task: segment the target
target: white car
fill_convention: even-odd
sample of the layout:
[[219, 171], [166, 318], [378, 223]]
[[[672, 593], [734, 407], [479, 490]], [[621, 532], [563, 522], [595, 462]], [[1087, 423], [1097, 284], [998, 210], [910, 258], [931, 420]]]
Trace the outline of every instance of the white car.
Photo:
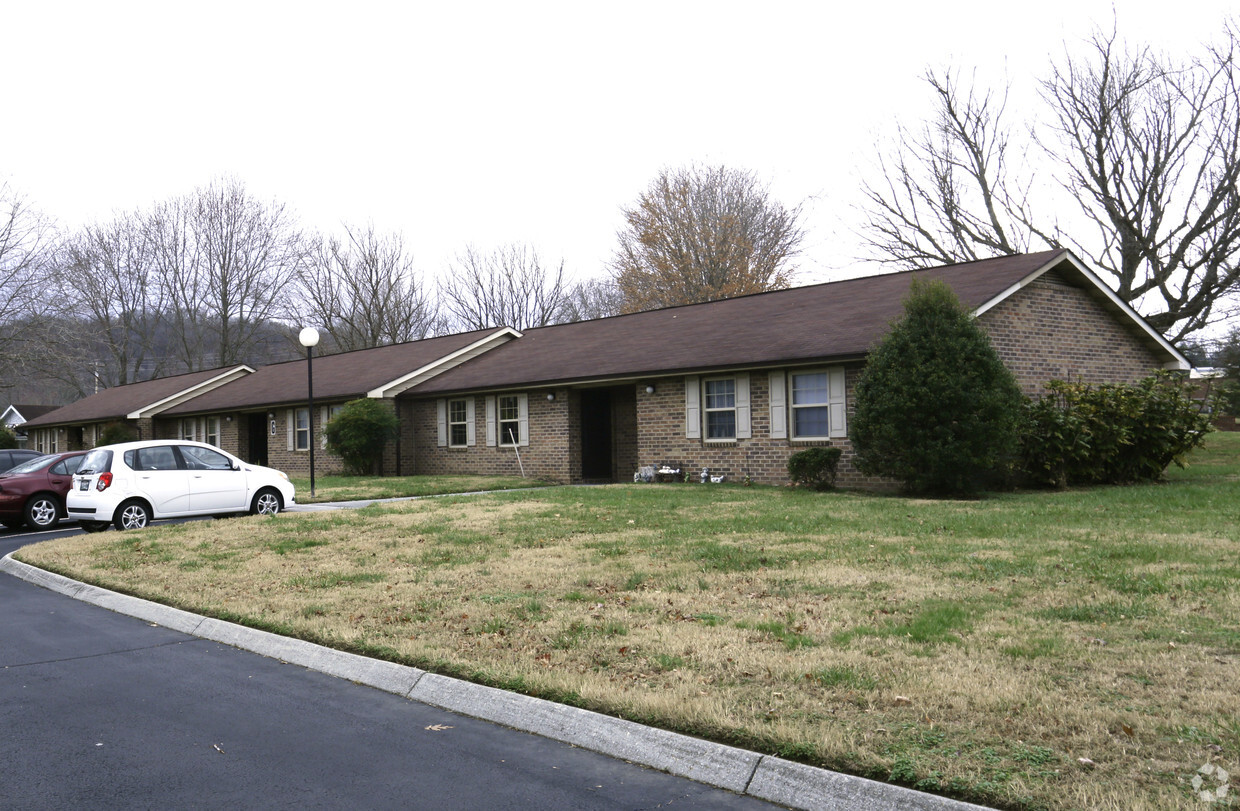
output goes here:
[[104, 446], [90, 451], [82, 461], [66, 498], [66, 512], [87, 531], [101, 531], [111, 523], [121, 530], [142, 528], [157, 518], [244, 513], [272, 515], [295, 503], [295, 489], [284, 472], [247, 463], [210, 445], [189, 441], [151, 440]]

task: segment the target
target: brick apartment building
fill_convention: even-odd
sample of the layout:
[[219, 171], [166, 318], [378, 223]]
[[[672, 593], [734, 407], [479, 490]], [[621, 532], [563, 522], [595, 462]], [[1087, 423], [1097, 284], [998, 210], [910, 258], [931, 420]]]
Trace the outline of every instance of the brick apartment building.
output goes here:
[[[380, 465], [385, 474], [518, 473], [568, 482], [629, 481], [640, 466], [669, 463], [696, 477], [704, 467], [713, 474], [771, 484], [785, 482], [787, 457], [803, 447], [835, 444], [843, 449], [839, 480], [844, 485], [866, 484], [852, 465], [847, 426], [857, 380], [869, 351], [903, 312], [903, 301], [914, 278], [942, 280], [972, 310], [1025, 392], [1034, 396], [1052, 379], [1131, 383], [1160, 369], [1189, 370], [1190, 363], [1068, 251], [1057, 250], [856, 279], [517, 332], [501, 328], [314, 358], [314, 413], [307, 406], [306, 361], [198, 373], [111, 389], [31, 421], [26, 430], [62, 448], [89, 446], [106, 422], [125, 419], [145, 436], [207, 440], [250, 461], [302, 475], [308, 474], [309, 446], [338, 407], [360, 396], [388, 402], [401, 423], [400, 437], [386, 448]], [[316, 453], [316, 473], [337, 472], [341, 460], [323, 452]]]

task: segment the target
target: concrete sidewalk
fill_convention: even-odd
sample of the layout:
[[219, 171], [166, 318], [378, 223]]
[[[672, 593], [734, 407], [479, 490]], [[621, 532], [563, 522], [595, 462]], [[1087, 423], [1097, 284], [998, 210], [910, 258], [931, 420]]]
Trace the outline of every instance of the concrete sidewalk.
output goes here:
[[[206, 617], [82, 583], [19, 562], [10, 555], [0, 559], [0, 570], [39, 586], [147, 622], [352, 681], [442, 709], [527, 732], [741, 794], [797, 809], [880, 809], [894, 811], [964, 811], [982, 807], [858, 777], [849, 776], [642, 725], [622, 719], [434, 674], [415, 668], [360, 656]], [[308, 511], [364, 506], [368, 501], [355, 504], [307, 505]]]

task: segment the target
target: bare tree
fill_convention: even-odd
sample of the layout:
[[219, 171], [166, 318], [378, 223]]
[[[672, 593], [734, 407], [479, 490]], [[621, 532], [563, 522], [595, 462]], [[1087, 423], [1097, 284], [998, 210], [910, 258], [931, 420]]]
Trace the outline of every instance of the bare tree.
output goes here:
[[1067, 58], [1043, 84], [1043, 94], [1054, 113], [1053, 131], [1064, 154], [1062, 184], [1098, 228], [1094, 239], [1087, 243], [1073, 240], [1069, 243], [1111, 277], [1121, 298], [1134, 303], [1149, 300], [1147, 320], [1157, 329], [1177, 338], [1208, 325], [1219, 298], [1240, 288], [1240, 192], [1240, 87], [1236, 64], [1237, 36], [1234, 27], [1224, 48], [1211, 48], [1205, 58], [1180, 66], [1145, 49], [1130, 54], [1117, 47], [1115, 35], [1092, 37], [1088, 59]]
[[564, 322], [571, 322], [595, 319], [616, 315], [622, 312], [623, 298], [617, 285], [613, 281], [595, 279], [577, 283], [566, 294], [564, 306], [559, 319]]
[[627, 226], [619, 233], [619, 246], [610, 268], [624, 300], [623, 309], [628, 312], [731, 297], [787, 287], [795, 270], [791, 263], [798, 254], [805, 234], [799, 224], [800, 206], [786, 210], [751, 173], [723, 167], [690, 167], [662, 171], [633, 205], [623, 210]]
[[[156, 345], [166, 304], [170, 292], [157, 271], [149, 232], [139, 214], [122, 214], [109, 223], [87, 226], [67, 243], [61, 267], [65, 311], [76, 316], [90, 332], [91, 340], [66, 349], [74, 350], [75, 366], [88, 365], [95, 379], [104, 386], [121, 385], [160, 375], [164, 370], [164, 359]], [[83, 357], [82, 348], [90, 353]]]
[[882, 161], [885, 180], [866, 186], [864, 244], [880, 258], [910, 268], [1019, 252], [1046, 246], [1068, 246], [1111, 281], [1118, 294], [1144, 314], [1151, 325], [1175, 341], [1217, 320], [1220, 303], [1240, 291], [1240, 193], [1240, 88], [1236, 70], [1237, 38], [1235, 26], [1227, 26], [1225, 42], [1192, 61], [1178, 62], [1145, 49], [1127, 50], [1118, 43], [1118, 34], [1092, 36], [1084, 56], [1066, 56], [1040, 85], [1049, 115], [1030, 126], [1030, 139], [1055, 175], [1044, 204], [1068, 221], [1084, 223], [1091, 234], [1075, 238], [1061, 231], [1061, 222], [1035, 213], [1030, 206], [1032, 170], [1028, 164], [1010, 165], [1012, 135], [1003, 121], [1004, 99], [972, 88], [961, 91], [951, 74], [927, 76], [940, 110], [933, 125], [914, 135], [902, 129], [895, 158]]
[[453, 326], [461, 331], [506, 326], [519, 330], [560, 322], [566, 298], [563, 261], [556, 268], [544, 267], [536, 251], [528, 246], [512, 244], [486, 254], [471, 245], [450, 264], [439, 286], [439, 299]]
[[12, 189], [7, 182], [0, 180], [0, 389], [8, 388], [16, 383], [17, 374], [31, 359], [41, 343], [49, 338], [47, 327], [53, 288], [48, 283], [47, 264], [55, 244], [56, 233], [50, 221], [28, 205], [24, 196]]
[[865, 221], [863, 225], [864, 240], [880, 259], [914, 269], [1023, 252], [1055, 243], [1055, 235], [1047, 235], [1034, 226], [1029, 201], [1030, 177], [1023, 150], [1012, 156], [1011, 135], [1004, 120], [1007, 97], [969, 87], [961, 93], [958, 74], [927, 71], [924, 78], [935, 94], [937, 117], [917, 131], [899, 128], [896, 152], [892, 157], [878, 156], [882, 177], [875, 183], [863, 183]]
[[369, 225], [363, 229], [345, 226], [345, 238], [332, 237], [320, 243], [300, 271], [298, 304], [303, 322], [322, 324], [339, 350], [346, 351], [421, 339], [436, 331], [436, 316], [400, 234], [380, 235]]
[[157, 259], [172, 293], [172, 317], [183, 337], [181, 360], [191, 369], [230, 365], [249, 360], [271, 320], [290, 314], [290, 303], [286, 294], [305, 255], [302, 235], [284, 204], [262, 203], [250, 195], [240, 181], [226, 178], [195, 190], [190, 196], [162, 204], [153, 212], [150, 223]]

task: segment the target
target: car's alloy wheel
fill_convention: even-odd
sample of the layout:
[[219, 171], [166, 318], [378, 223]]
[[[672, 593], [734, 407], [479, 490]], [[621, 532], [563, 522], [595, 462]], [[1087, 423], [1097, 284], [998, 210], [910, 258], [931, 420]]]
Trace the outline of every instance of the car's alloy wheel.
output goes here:
[[270, 490], [263, 490], [256, 496], [252, 510], [255, 514], [266, 515], [275, 515], [279, 513], [281, 509], [280, 497], [274, 492]]
[[122, 530], [140, 529], [146, 527], [151, 519], [150, 511], [145, 505], [139, 502], [130, 502], [123, 505], [117, 514], [115, 521], [117, 529]]
[[46, 496], [39, 496], [29, 501], [26, 507], [26, 521], [32, 528], [41, 529], [50, 529], [55, 527], [59, 520], [59, 512], [57, 503], [53, 498]]

